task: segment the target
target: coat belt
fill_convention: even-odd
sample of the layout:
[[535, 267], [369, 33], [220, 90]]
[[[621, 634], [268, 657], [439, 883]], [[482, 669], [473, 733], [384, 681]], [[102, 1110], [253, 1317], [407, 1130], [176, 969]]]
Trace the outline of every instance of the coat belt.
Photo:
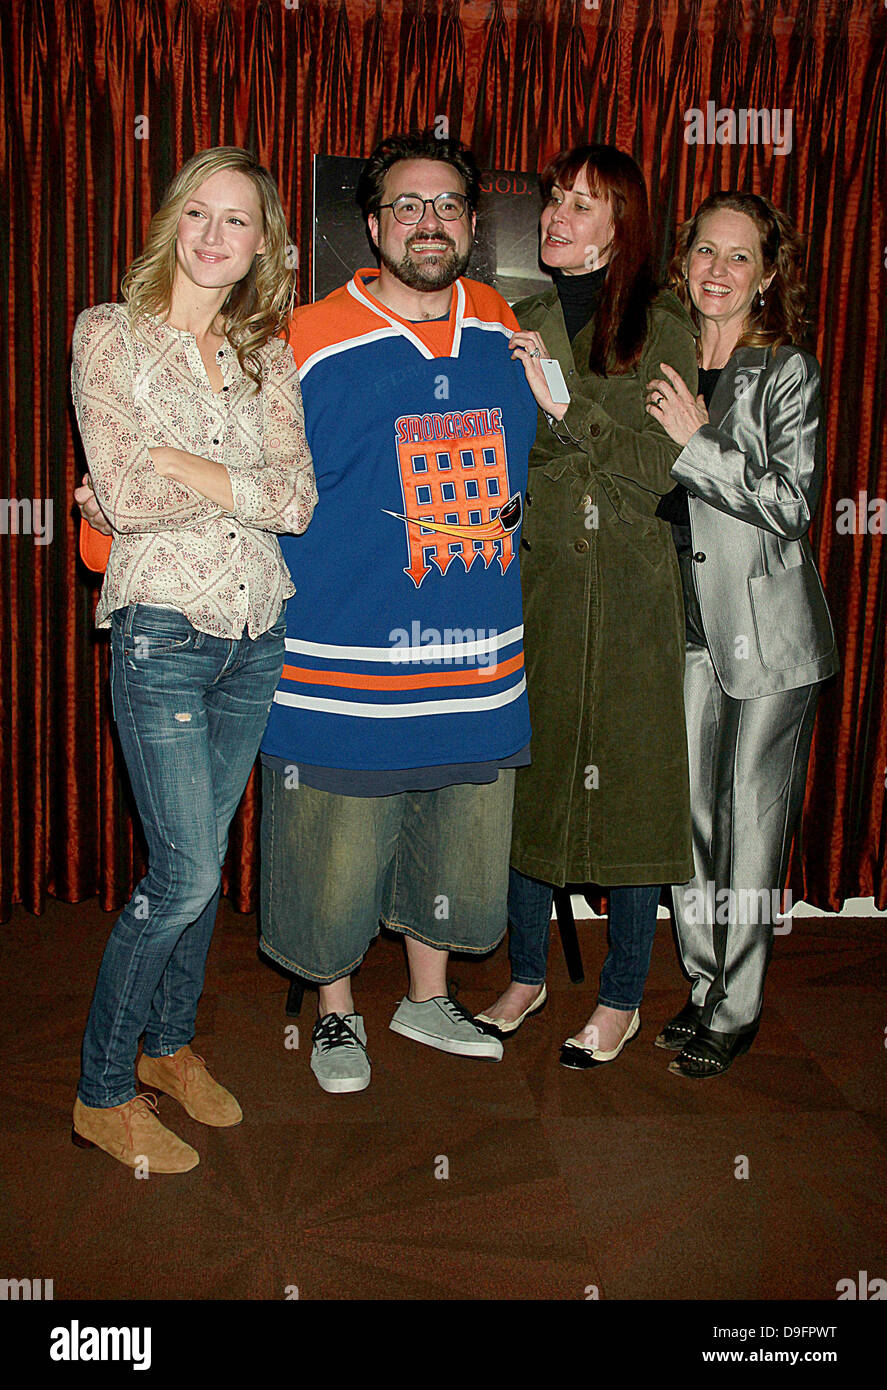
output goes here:
[[604, 470], [596, 469], [589, 475], [585, 461], [573, 456], [565, 459], [555, 459], [543, 469], [546, 476], [556, 482], [569, 470], [573, 475], [570, 480], [571, 498], [576, 511], [582, 507], [584, 497], [588, 492], [593, 483], [598, 483], [607, 496], [620, 519], [627, 524], [633, 524], [633, 519], [624, 513], [622, 495], [615, 478]]

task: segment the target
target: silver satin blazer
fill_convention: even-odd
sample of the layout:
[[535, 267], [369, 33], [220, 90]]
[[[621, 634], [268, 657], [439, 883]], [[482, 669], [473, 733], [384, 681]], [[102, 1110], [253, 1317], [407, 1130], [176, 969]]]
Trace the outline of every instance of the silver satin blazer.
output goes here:
[[811, 354], [792, 345], [775, 348], [738, 348], [722, 372], [711, 400], [710, 423], [697, 430], [672, 467], [672, 476], [688, 488], [696, 584], [704, 630], [716, 673], [728, 696], [747, 699], [819, 682], [839, 670], [834, 631], [807, 535], [820, 493], [826, 462], [818, 362]]

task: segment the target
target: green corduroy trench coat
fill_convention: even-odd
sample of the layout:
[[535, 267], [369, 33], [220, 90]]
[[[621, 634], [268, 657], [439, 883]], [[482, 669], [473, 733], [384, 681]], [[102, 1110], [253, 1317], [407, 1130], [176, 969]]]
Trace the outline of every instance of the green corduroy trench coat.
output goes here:
[[645, 387], [664, 361], [675, 367], [696, 395], [697, 375], [694, 329], [683, 307], [670, 291], [662, 291], [651, 306], [645, 347], [634, 371], [621, 375], [593, 376], [587, 366], [592, 324], [584, 326], [571, 346], [555, 288], [513, 306], [522, 328], [539, 331], [547, 349], [560, 363], [572, 397], [565, 417], [552, 428], [541, 411], [530, 466], [520, 551], [525, 622], [525, 652], [532, 731], [530, 766], [517, 771], [511, 863], [520, 872], [559, 886], [569, 882], [621, 885], [685, 882], [693, 873], [683, 689], [685, 634], [679, 569], [669, 525], [654, 515], [659, 498], [674, 486], [669, 470], [681, 450], [645, 410]]

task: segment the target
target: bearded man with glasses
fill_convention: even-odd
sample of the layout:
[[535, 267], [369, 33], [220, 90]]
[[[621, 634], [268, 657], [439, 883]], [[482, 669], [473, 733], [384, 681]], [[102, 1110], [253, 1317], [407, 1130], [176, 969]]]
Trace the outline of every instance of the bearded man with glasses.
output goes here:
[[271, 958], [320, 987], [310, 1066], [324, 1091], [361, 1091], [371, 1081], [366, 1029], [353, 1001], [351, 979], [382, 924], [404, 937], [410, 984], [389, 1026], [407, 1039], [462, 1056], [499, 1060], [503, 1046], [447, 995], [447, 952], [489, 953], [505, 935], [514, 768], [529, 761], [529, 722], [524, 672], [517, 536], [537, 409], [522, 366], [508, 345], [518, 322], [496, 290], [464, 278], [473, 245], [480, 173], [464, 145], [429, 134], [388, 138], [372, 153], [361, 175], [356, 196], [380, 264], [294, 316], [290, 338], [298, 367], [320, 501], [306, 536], [280, 541], [298, 592], [288, 605], [287, 659], [263, 743], [262, 948]]

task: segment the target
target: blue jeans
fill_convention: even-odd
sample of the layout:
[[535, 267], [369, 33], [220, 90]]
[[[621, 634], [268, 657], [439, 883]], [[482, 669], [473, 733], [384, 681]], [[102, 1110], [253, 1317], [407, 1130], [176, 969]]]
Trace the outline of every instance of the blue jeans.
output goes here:
[[[660, 885], [607, 887], [609, 907], [608, 923], [609, 951], [601, 973], [598, 1003], [620, 1010], [634, 1010], [640, 1006], [647, 977], [655, 932]], [[549, 943], [549, 931], [553, 894], [553, 887], [510, 869], [508, 909], [509, 923], [509, 954], [513, 982], [538, 986], [545, 980]]]
[[88, 1107], [112, 1107], [137, 1095], [135, 1064], [139, 1036], [144, 1032], [144, 1051], [151, 1056], [171, 1055], [193, 1038], [197, 1006], [203, 987], [205, 963], [214, 924], [230, 823], [251, 771], [283, 665], [285, 622], [282, 614], [274, 628], [257, 638], [223, 639], [196, 630], [179, 611], [137, 603], [111, 614], [112, 705], [131, 784], [148, 846], [149, 868], [113, 926], [102, 960], [83, 1041], [79, 1098]]

